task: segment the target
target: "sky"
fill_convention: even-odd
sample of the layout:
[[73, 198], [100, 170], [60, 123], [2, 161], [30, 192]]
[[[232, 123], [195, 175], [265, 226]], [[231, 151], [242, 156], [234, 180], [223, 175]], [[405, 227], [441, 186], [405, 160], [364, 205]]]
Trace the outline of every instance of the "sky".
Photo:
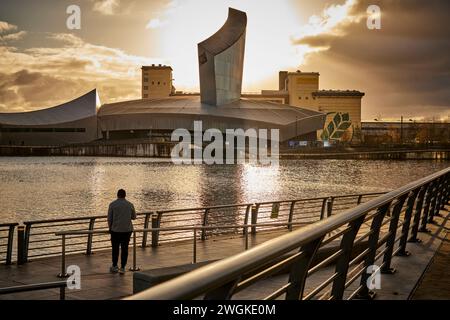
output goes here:
[[[136, 99], [140, 98], [141, 79], [140, 66], [154, 63], [172, 65], [175, 89], [191, 92], [198, 92], [199, 83], [197, 53], [197, 43], [207, 38], [220, 28], [226, 19], [229, 6], [244, 11], [248, 17], [243, 85], [243, 92], [258, 92], [263, 89], [278, 89], [278, 70], [297, 70], [320, 72], [320, 89], [360, 90], [366, 94], [362, 102], [362, 120], [397, 120], [402, 116], [407, 119], [450, 119], [450, 27], [447, 16], [450, 11], [450, 1], [446, 0], [175, 0], [27, 0], [1, 0], [0, 5], [0, 112], [21, 112], [45, 108], [62, 103], [97, 88], [102, 103]], [[70, 15], [66, 11], [69, 5], [78, 5], [81, 11], [80, 30], [68, 29], [66, 23]], [[380, 9], [381, 29], [368, 29], [367, 24], [369, 5], [377, 5]]]

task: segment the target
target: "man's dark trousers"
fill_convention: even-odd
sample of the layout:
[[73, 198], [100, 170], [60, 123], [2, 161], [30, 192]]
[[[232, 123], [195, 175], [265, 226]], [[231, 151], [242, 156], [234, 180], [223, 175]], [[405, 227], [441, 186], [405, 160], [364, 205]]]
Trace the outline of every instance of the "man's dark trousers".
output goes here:
[[113, 266], [117, 266], [119, 254], [119, 246], [121, 250], [121, 267], [123, 268], [126, 266], [128, 257], [128, 247], [130, 239], [132, 232], [115, 232], [111, 231], [112, 254], [112, 262]]

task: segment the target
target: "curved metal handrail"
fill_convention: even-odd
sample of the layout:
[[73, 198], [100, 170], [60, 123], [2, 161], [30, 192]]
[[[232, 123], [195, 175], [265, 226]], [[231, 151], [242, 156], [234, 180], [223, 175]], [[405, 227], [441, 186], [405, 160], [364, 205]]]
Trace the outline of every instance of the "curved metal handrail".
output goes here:
[[441, 177], [445, 178], [444, 185], [448, 201], [448, 186], [450, 167], [440, 171], [387, 193], [340, 214], [332, 216], [327, 219], [320, 221], [263, 243], [246, 251], [213, 263], [139, 293], [128, 298], [129, 299], [161, 300], [170, 299], [191, 299], [209, 291], [214, 290], [233, 281], [278, 257], [300, 247], [308, 245], [315, 241], [320, 241], [327, 234], [346, 224], [350, 224], [365, 216], [368, 212], [379, 209], [391, 204], [395, 200], [404, 199], [410, 192], [436, 181]]

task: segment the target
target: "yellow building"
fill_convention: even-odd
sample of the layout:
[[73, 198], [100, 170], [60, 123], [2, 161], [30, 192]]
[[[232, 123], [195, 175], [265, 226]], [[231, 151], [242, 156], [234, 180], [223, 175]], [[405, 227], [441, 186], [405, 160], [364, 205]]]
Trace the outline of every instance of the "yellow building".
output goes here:
[[275, 96], [284, 97], [284, 103], [303, 108], [322, 112], [327, 114], [324, 130], [320, 130], [317, 132], [319, 140], [339, 141], [352, 141], [357, 142], [360, 140], [361, 124], [361, 100], [365, 93], [354, 90], [319, 90], [319, 78], [320, 74], [316, 72], [303, 72], [299, 71], [293, 72], [279, 71], [279, 91], [265, 90], [261, 91], [260, 100], [272, 100]]
[[172, 69], [170, 66], [160, 65], [142, 66], [142, 99], [162, 98], [170, 96], [174, 91], [172, 83]]
[[327, 114], [324, 130], [318, 132], [318, 138], [322, 140], [349, 141], [360, 142], [361, 138], [361, 100], [364, 95], [364, 93], [354, 90], [348, 90], [344, 91], [340, 90], [319, 90], [321, 91], [314, 92], [313, 95], [318, 103], [318, 111], [322, 112]]

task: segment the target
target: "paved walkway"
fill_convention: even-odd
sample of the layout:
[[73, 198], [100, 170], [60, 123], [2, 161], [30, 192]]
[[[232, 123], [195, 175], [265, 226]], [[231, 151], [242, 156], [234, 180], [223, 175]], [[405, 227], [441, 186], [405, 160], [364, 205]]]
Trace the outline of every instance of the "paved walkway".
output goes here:
[[450, 236], [449, 227], [446, 230], [446, 235], [439, 248], [425, 272], [417, 287], [412, 295], [411, 299], [416, 300], [450, 300], [450, 279], [449, 275], [450, 259]]

